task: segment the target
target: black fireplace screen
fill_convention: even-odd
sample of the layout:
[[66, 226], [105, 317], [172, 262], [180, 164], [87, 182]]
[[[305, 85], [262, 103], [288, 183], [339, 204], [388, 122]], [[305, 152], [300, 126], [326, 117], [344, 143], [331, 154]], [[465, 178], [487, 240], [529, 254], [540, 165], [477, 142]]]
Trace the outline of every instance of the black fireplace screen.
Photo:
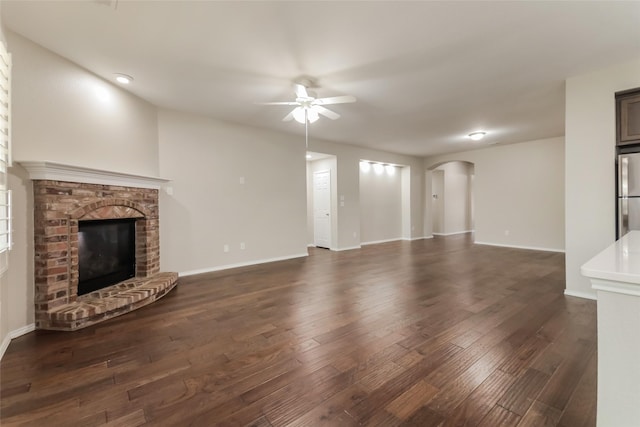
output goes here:
[[82, 295], [111, 285], [135, 276], [135, 219], [117, 219], [115, 220], [96, 220], [79, 222], [78, 246], [79, 252], [79, 276], [78, 295]]

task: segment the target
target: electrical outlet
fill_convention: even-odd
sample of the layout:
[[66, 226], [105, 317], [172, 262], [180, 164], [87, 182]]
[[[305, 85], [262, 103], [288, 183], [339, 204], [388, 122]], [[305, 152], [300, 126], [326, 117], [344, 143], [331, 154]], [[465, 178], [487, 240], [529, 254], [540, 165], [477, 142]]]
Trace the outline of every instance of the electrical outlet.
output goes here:
[[242, 242], [240, 244], [240, 249], [243, 250], [245, 249], [245, 244], [246, 243]]
[[357, 233], [355, 232], [353, 232], [353, 237], [356, 238], [357, 237]]
[[229, 252], [230, 249], [228, 244], [226, 244], [223, 246], [223, 250], [225, 253]]
[[510, 231], [509, 230], [505, 230], [504, 232], [505, 236], [509, 236], [510, 235]]

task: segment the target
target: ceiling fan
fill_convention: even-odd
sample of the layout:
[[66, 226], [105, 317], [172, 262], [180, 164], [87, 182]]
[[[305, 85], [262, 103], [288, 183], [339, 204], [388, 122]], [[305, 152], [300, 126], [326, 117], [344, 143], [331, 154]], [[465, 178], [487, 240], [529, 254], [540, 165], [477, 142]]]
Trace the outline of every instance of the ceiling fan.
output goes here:
[[317, 98], [315, 93], [309, 90], [310, 87], [317, 87], [315, 80], [309, 77], [301, 77], [294, 81], [296, 101], [284, 101], [259, 103], [262, 105], [281, 105], [296, 106], [293, 110], [283, 118], [283, 121], [289, 121], [294, 119], [301, 124], [312, 123], [318, 120], [321, 115], [333, 120], [337, 119], [341, 116], [337, 113], [324, 107], [326, 105], [346, 103], [352, 103], [356, 101], [355, 97], [350, 95], [321, 98]]

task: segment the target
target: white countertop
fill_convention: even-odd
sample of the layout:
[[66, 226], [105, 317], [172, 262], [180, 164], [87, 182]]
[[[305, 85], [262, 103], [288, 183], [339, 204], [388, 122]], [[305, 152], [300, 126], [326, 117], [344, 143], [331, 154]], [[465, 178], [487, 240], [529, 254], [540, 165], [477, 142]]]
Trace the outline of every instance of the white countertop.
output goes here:
[[[633, 290], [632, 294], [636, 294], [640, 295], [640, 231], [631, 231], [620, 239], [597, 255], [581, 267], [581, 274], [589, 278], [612, 282], [620, 282], [624, 284], [632, 285], [623, 287], [629, 290]], [[599, 287], [594, 285], [594, 288], [599, 289]]]

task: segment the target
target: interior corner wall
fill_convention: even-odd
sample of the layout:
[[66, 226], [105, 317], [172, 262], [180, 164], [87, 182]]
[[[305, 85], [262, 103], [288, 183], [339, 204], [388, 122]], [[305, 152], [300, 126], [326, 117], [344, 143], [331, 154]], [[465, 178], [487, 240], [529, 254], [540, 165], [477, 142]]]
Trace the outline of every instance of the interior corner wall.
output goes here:
[[384, 167], [381, 172], [376, 172], [375, 166], [366, 171], [360, 170], [359, 180], [360, 208], [360, 222], [362, 243], [369, 243], [394, 240], [400, 240], [402, 236], [403, 216], [402, 189], [402, 168], [393, 167], [393, 174], [389, 174]]
[[409, 240], [411, 239], [412, 232], [411, 217], [411, 167], [407, 166], [398, 169], [401, 174], [401, 192], [402, 190], [401, 199], [401, 223], [402, 231], [401, 235], [402, 239]]
[[[425, 165], [428, 169], [444, 162], [457, 160], [474, 163], [474, 201], [475, 241], [479, 243], [536, 249], [558, 251], [564, 251], [564, 138], [560, 137], [500, 146], [492, 146], [487, 148], [426, 158]], [[426, 212], [431, 213], [431, 201], [427, 200], [429, 207]]]
[[[161, 263], [163, 270], [176, 271], [182, 274], [191, 274], [236, 266], [307, 255], [306, 172], [305, 147], [296, 136], [232, 124], [201, 116], [167, 110], [158, 110], [159, 131], [160, 175], [170, 180], [170, 194], [162, 190], [160, 194], [160, 215]], [[223, 250], [226, 244], [229, 252]]]
[[580, 274], [580, 267], [591, 258], [615, 241], [615, 92], [640, 87], [640, 60], [635, 60], [583, 75], [570, 78], [566, 81], [566, 226], [566, 294], [595, 298], [595, 293], [591, 288], [589, 280]]
[[[5, 271], [0, 277], [0, 359], [4, 353], [4, 346], [8, 344], [10, 330], [9, 327], [9, 284], [8, 273]], [[6, 39], [2, 22], [2, 4], [0, 1], [0, 41], [6, 45]]]
[[50, 161], [143, 175], [158, 175], [157, 123], [155, 106], [109, 83], [71, 62], [14, 33], [6, 32], [8, 48], [12, 56], [12, 149], [14, 162], [9, 171], [9, 187], [12, 191], [13, 207], [13, 247], [9, 255], [8, 284], [3, 291], [3, 330], [14, 331], [23, 330], [34, 323], [34, 311], [33, 196], [31, 183], [26, 172], [15, 160]]

